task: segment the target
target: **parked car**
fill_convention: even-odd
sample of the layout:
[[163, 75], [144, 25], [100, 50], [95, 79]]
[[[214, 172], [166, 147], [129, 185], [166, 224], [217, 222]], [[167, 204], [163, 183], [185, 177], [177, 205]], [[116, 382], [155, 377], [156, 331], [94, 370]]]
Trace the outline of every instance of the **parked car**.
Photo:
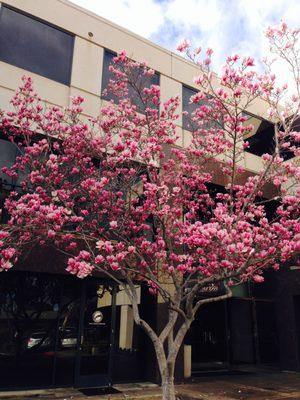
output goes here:
[[[35, 331], [31, 332], [25, 342], [25, 348], [29, 350], [30, 349], [39, 351], [55, 350], [56, 337], [54, 331], [50, 333], [45, 330]], [[60, 327], [59, 329], [58, 348], [75, 348], [77, 345], [77, 331], [75, 327], [70, 327], [64, 328]]]
[[77, 340], [78, 332], [76, 328], [72, 327], [69, 327], [64, 329], [60, 328], [60, 333], [61, 331], [60, 338], [60, 347], [63, 348], [73, 348], [77, 346]]
[[25, 349], [30, 350], [30, 349], [34, 349], [39, 351], [42, 350], [46, 350], [53, 349], [54, 347], [55, 342], [55, 338], [52, 332], [51, 332], [50, 336], [46, 331], [41, 330], [39, 331], [31, 332], [29, 336], [25, 341]]

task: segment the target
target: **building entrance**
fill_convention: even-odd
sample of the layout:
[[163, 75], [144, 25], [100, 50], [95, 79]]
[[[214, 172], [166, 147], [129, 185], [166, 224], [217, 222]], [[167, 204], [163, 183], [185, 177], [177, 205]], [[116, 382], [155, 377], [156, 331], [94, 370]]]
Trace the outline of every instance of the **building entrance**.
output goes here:
[[278, 343], [276, 329], [276, 323], [274, 303], [272, 300], [251, 298], [236, 297], [227, 301], [211, 303], [201, 307], [185, 339], [185, 344], [191, 345], [191, 359], [192, 375], [200, 374], [205, 371], [213, 371], [231, 368], [238, 365], [252, 364], [276, 367], [278, 363]]
[[228, 364], [228, 342], [227, 321], [226, 317], [227, 311], [227, 306], [226, 302], [216, 302], [203, 306], [199, 311], [186, 337], [185, 344], [192, 345], [192, 373], [195, 375], [204, 371], [212, 371], [227, 368]]
[[83, 289], [81, 303], [79, 328], [78, 333], [79, 342], [76, 360], [76, 364], [75, 385], [80, 387], [89, 386], [106, 386], [111, 384], [112, 356], [112, 351], [114, 339], [116, 306], [116, 286], [111, 284], [99, 284], [99, 282], [86, 282]]

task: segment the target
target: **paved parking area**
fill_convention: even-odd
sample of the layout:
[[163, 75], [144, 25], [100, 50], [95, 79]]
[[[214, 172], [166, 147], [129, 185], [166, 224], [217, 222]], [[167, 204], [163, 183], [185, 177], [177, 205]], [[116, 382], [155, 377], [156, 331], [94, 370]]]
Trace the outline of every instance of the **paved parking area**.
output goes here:
[[177, 389], [181, 397], [187, 400], [195, 399], [204, 400], [280, 400], [278, 399], [300, 400], [300, 374], [292, 373], [261, 373], [257, 374], [253, 374], [212, 377], [206, 378], [204, 377], [195, 379], [194, 382], [183, 385], [179, 385]]
[[[238, 375], [233, 374], [231, 375], [209, 376], [195, 378], [186, 383], [182, 384], [176, 386], [177, 394], [178, 398], [182, 400], [284, 400], [300, 400], [300, 374], [296, 373], [276, 373], [253, 373]], [[143, 383], [132, 384], [116, 385], [116, 389], [109, 392], [103, 392], [96, 390], [83, 393], [82, 391], [72, 388], [51, 389], [47, 390], [15, 392], [0, 392], [0, 400], [90, 400], [159, 400], [161, 397], [158, 385]]]

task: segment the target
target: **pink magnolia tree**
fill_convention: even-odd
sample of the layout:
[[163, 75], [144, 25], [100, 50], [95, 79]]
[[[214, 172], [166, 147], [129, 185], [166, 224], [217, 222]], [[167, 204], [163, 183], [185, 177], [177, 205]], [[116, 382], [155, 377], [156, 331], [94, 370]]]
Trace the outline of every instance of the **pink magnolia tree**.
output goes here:
[[[135, 323], [143, 329], [153, 342], [162, 382], [163, 399], [174, 399], [174, 368], [178, 352], [199, 308], [208, 303], [227, 299], [232, 295], [231, 286], [248, 281], [263, 282], [265, 269], [277, 269], [297, 254], [300, 248], [299, 199], [299, 168], [295, 157], [285, 161], [283, 155], [287, 151], [299, 157], [299, 133], [294, 127], [299, 118], [300, 96], [298, 30], [291, 31], [283, 23], [279, 28], [267, 30], [272, 51], [286, 62], [294, 78], [294, 92], [283, 109], [280, 105], [288, 87], [277, 87], [275, 76], [268, 72], [261, 74], [254, 71], [252, 58], [228, 57], [220, 78], [209, 71], [213, 51], [208, 49], [203, 59], [199, 49], [192, 51], [187, 41], [178, 47], [199, 65], [199, 76], [195, 79], [200, 91], [190, 99], [198, 107], [190, 117], [194, 123], [190, 146], [183, 148], [177, 146], [176, 122], [179, 97], [174, 97], [161, 105], [159, 86], [144, 87], [141, 82], [155, 73], [145, 65], [129, 60], [123, 52], [116, 57], [111, 70], [115, 75], [108, 88], [116, 98], [102, 107], [98, 117], [85, 122], [81, 115], [83, 98], [72, 98], [72, 105], [64, 111], [57, 107], [44, 107], [33, 88], [31, 79], [26, 77], [12, 101], [14, 112], [1, 112], [1, 131], [21, 150], [14, 166], [3, 171], [12, 178], [23, 172], [22, 192], [11, 192], [5, 203], [9, 216], [8, 224], [0, 226], [0, 271], [10, 270], [27, 247], [53, 245], [67, 256], [66, 270], [82, 279], [99, 271], [122, 286], [131, 300]], [[264, 99], [275, 127], [274, 152], [262, 155], [263, 165], [258, 174], [248, 175], [242, 168], [244, 152], [248, 145], [244, 139], [253, 129], [244, 113], [257, 99]], [[136, 283], [147, 285], [151, 294], [159, 296], [168, 309], [168, 318], [162, 330], [158, 332], [140, 316]], [[209, 285], [221, 283], [225, 293], [214, 297], [198, 295]], [[216, 175], [222, 176], [225, 183], [224, 189], [213, 193], [210, 189]], [[267, 207], [272, 200], [274, 209], [271, 217], [267, 215]], [[139, 98], [137, 106], [132, 99], [133, 90]]]

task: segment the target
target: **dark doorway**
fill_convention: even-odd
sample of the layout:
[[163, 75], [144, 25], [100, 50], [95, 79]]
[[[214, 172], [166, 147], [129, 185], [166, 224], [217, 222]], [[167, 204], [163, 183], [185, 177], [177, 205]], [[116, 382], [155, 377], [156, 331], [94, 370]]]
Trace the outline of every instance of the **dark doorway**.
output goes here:
[[213, 370], [224, 369], [227, 365], [227, 334], [226, 311], [226, 302], [209, 303], [202, 308], [201, 307], [187, 335], [185, 343], [192, 346], [192, 374], [206, 370]]
[[275, 307], [273, 301], [265, 300], [255, 300], [255, 309], [256, 319], [258, 347], [258, 358], [257, 362], [264, 364], [271, 365], [276, 365], [278, 362], [279, 348], [277, 336], [276, 322]]
[[229, 315], [230, 337], [231, 359], [231, 363], [255, 363], [255, 352], [253, 330], [253, 316], [252, 301], [247, 299], [238, 298], [234, 298], [229, 300]]
[[294, 296], [294, 302], [295, 318], [296, 336], [297, 343], [298, 347], [298, 353], [299, 367], [300, 365], [300, 295], [296, 296]]
[[77, 356], [75, 385], [79, 387], [95, 387], [111, 385], [111, 374], [112, 352], [115, 328], [115, 310], [116, 290], [115, 285], [103, 284], [99, 284], [99, 282], [86, 282], [83, 289], [81, 304], [79, 332], [78, 335], [78, 349]]

